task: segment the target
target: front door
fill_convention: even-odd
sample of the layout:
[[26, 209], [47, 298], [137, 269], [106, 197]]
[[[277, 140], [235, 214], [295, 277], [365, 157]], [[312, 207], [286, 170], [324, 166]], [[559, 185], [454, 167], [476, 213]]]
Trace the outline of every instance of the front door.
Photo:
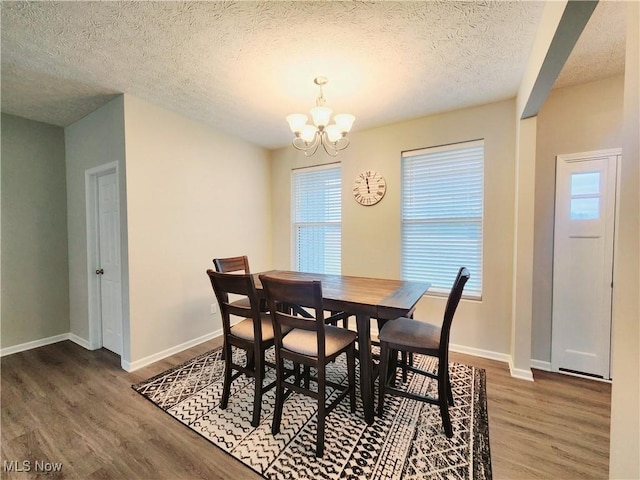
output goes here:
[[613, 267], [613, 248], [615, 216], [618, 150], [571, 155], [562, 155], [557, 157], [553, 277], [552, 342], [552, 369], [557, 372], [563, 370], [610, 379], [611, 312]]

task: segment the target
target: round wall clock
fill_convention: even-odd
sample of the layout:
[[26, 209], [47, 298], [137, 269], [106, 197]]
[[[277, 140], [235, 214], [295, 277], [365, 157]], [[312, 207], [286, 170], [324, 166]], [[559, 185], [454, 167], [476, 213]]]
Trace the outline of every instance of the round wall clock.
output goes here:
[[383, 197], [386, 191], [386, 182], [384, 178], [378, 171], [368, 170], [362, 172], [354, 179], [352, 192], [355, 200], [362, 205], [369, 206], [377, 204]]

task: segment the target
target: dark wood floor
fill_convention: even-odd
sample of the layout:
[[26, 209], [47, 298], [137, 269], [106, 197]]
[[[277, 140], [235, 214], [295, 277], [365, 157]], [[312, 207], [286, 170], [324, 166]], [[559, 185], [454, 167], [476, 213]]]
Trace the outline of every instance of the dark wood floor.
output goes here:
[[[35, 478], [35, 462], [62, 462], [62, 472], [48, 474], [42, 478], [118, 479], [256, 479], [262, 478], [160, 410], [130, 388], [136, 383], [219, 345], [219, 340], [213, 340], [132, 373], [121, 370], [119, 357], [105, 350], [90, 352], [68, 341], [4, 357], [1, 361], [1, 448], [2, 478]], [[534, 370], [534, 383], [510, 378], [508, 366], [499, 362], [452, 353], [452, 360], [486, 368], [491, 451], [494, 479], [608, 479], [610, 384]], [[6, 472], [11, 461], [30, 461], [30, 473]]]

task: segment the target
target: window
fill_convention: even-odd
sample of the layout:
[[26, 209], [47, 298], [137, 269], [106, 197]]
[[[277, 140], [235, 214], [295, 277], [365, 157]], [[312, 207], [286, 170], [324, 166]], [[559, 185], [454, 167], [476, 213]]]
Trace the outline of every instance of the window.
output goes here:
[[430, 292], [447, 294], [450, 290], [460, 266], [466, 266], [472, 275], [465, 289], [465, 296], [480, 298], [482, 293], [483, 186], [484, 141], [474, 141], [463, 143], [403, 152], [402, 157], [402, 278], [408, 280], [419, 280], [431, 282]]
[[571, 220], [587, 220], [598, 219], [600, 215], [600, 172], [591, 172], [587, 173], [575, 173], [571, 175], [571, 189], [570, 216]]
[[295, 251], [294, 268], [299, 271], [318, 273], [341, 274], [341, 199], [342, 195], [341, 180], [341, 169], [339, 163], [323, 166], [300, 169], [292, 171], [292, 200], [293, 238]]

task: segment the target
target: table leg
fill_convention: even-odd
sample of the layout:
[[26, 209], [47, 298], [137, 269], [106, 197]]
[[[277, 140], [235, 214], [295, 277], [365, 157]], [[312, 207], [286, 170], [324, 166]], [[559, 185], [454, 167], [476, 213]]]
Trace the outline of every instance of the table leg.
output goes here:
[[356, 316], [359, 350], [360, 372], [360, 386], [364, 412], [366, 422], [370, 425], [373, 423], [374, 417], [373, 381], [373, 370], [371, 350], [370, 321], [370, 316], [360, 314]]

